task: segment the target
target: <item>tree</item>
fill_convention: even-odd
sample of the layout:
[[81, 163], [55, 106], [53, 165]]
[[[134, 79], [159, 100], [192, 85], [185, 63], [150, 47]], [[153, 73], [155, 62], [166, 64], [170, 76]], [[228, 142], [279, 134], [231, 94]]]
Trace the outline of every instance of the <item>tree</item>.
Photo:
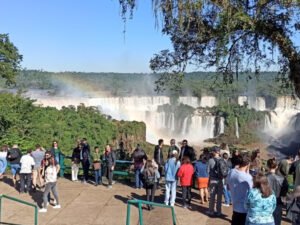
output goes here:
[[10, 85], [11, 84], [15, 83], [15, 78], [19, 69], [20, 63], [22, 61], [22, 57], [19, 53], [17, 48], [14, 46], [12, 42], [10, 42], [8, 34], [0, 34], [0, 77], [4, 78], [6, 80], [6, 84]]
[[[231, 83], [239, 78], [239, 73], [251, 71], [258, 75], [260, 71], [272, 65], [279, 65], [279, 79], [287, 85], [293, 84], [296, 95], [300, 98], [300, 53], [296, 41], [296, 35], [300, 28], [300, 0], [294, 0], [172, 0], [152, 0], [155, 16], [162, 19], [162, 32], [170, 37], [173, 44], [173, 50], [164, 50], [154, 56], [150, 61], [150, 66], [153, 71], [162, 73], [161, 77], [157, 82], [158, 90], [163, 90], [165, 84], [171, 81], [182, 79], [182, 73], [190, 63], [197, 66], [214, 67], [220, 72], [225, 83]], [[123, 18], [125, 21], [129, 12], [131, 16], [137, 0], [119, 0]]]

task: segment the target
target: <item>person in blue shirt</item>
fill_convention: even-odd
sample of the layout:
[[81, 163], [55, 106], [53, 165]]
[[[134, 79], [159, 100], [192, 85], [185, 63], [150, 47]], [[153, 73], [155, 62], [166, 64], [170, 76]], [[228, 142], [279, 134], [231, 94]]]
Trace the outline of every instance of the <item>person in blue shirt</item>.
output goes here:
[[227, 177], [227, 183], [228, 187], [231, 192], [232, 201], [233, 207], [233, 211], [231, 225], [244, 225], [246, 222], [247, 211], [244, 206], [244, 204], [247, 199], [247, 194], [250, 189], [252, 189], [253, 185], [253, 179], [249, 172], [250, 158], [246, 155], [239, 155], [238, 154], [237, 159], [238, 164], [236, 168], [232, 169]]
[[273, 215], [273, 213], [276, 207], [276, 197], [273, 192], [269, 184], [267, 177], [260, 173], [254, 178], [254, 184], [253, 189], [249, 191], [247, 199], [245, 203], [245, 207], [247, 210], [247, 214], [246, 225], [275, 225]]
[[203, 203], [208, 201], [208, 184], [209, 180], [207, 170], [207, 156], [203, 154], [201, 154], [199, 158], [199, 161], [196, 162], [195, 167], [195, 175], [197, 179], [198, 183], [198, 186], [200, 194], [200, 204], [204, 204]]
[[[178, 156], [178, 152], [175, 150], [173, 150], [170, 155], [170, 157], [165, 164], [164, 168], [165, 170], [165, 186], [166, 190], [165, 195], [165, 204], [168, 205], [174, 206], [176, 197], [176, 192], [177, 180], [176, 175], [178, 170], [180, 166], [180, 160], [179, 162], [177, 158]], [[170, 196], [170, 191], [171, 193], [171, 199]]]

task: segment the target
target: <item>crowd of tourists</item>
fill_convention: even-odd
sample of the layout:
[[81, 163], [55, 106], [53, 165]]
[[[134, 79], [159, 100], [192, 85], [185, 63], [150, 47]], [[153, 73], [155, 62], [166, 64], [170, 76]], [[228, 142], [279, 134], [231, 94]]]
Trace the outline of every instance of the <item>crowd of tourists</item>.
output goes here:
[[[291, 157], [278, 161], [274, 158], [267, 160], [265, 168], [260, 157], [260, 150], [254, 150], [250, 156], [248, 152], [244, 152], [235, 151], [231, 153], [226, 144], [222, 144], [220, 147], [216, 146], [211, 149], [203, 150], [198, 160], [196, 154], [194, 149], [188, 145], [188, 140], [183, 140], [181, 149], [178, 148], [174, 139], [170, 140], [170, 146], [166, 160], [164, 160], [163, 147], [164, 143], [161, 138], [154, 150], [153, 160], [149, 160], [149, 156], [139, 147], [134, 151], [133, 156], [136, 184], [136, 188], [140, 188], [144, 187], [146, 190], [147, 200], [154, 201], [155, 193], [164, 171], [165, 183], [165, 198], [164, 203], [171, 206], [175, 205], [177, 189], [180, 185], [182, 193], [182, 208], [191, 208], [192, 196], [191, 191], [193, 187], [199, 188], [200, 204], [208, 203], [207, 215], [213, 217], [222, 217], [222, 207], [229, 207], [231, 204], [233, 209], [231, 225], [280, 225], [284, 208], [287, 210], [287, 217], [291, 220], [293, 225], [300, 225], [300, 149], [295, 160]], [[289, 174], [293, 174], [293, 191], [288, 194], [289, 186], [287, 178]], [[152, 209], [149, 204], [148, 209]]]
[[[181, 187], [182, 194], [181, 207], [188, 209], [192, 208], [192, 188], [196, 187], [199, 191], [199, 199], [193, 199], [203, 205], [208, 202], [207, 215], [213, 217], [222, 217], [222, 207], [228, 207], [232, 204], [232, 225], [277, 225], [281, 224], [283, 209], [287, 210], [287, 217], [291, 220], [293, 225], [300, 224], [300, 149], [295, 160], [292, 156], [279, 161], [273, 158], [266, 161], [266, 168], [262, 164], [259, 150], [254, 150], [252, 154], [236, 151], [230, 152], [226, 144], [203, 150], [197, 160], [195, 149], [188, 145], [188, 141], [183, 139], [181, 148], [176, 146], [176, 141], [172, 139], [167, 153], [163, 151], [164, 141], [160, 139], [154, 149], [153, 155], [147, 155], [139, 144], [131, 155], [135, 177], [135, 189], [145, 188], [148, 201], [155, 202], [155, 193], [158, 188], [165, 187], [165, 193], [164, 204], [174, 206], [177, 198], [177, 188]], [[43, 191], [43, 203], [40, 212], [47, 212], [47, 207], [50, 203], [50, 191], [54, 197], [52, 204], [55, 209], [61, 208], [57, 188], [57, 180], [60, 169], [59, 163], [61, 152], [57, 141], [53, 141], [51, 149], [46, 150], [39, 145], [33, 150], [29, 150], [23, 156], [17, 145], [10, 147], [4, 144], [0, 153], [0, 178], [2, 178], [8, 162], [11, 170], [13, 184], [21, 193]], [[116, 164], [116, 154], [109, 145], [105, 146], [104, 155], [97, 145], [92, 151], [87, 141], [84, 137], [73, 150], [71, 158], [72, 181], [77, 182], [80, 163], [83, 170], [82, 183], [86, 184], [89, 180], [89, 172], [91, 168], [94, 172], [94, 186], [102, 185], [102, 175], [106, 175], [108, 183], [107, 187], [112, 189], [113, 179], [113, 174]], [[289, 192], [288, 175], [293, 175], [292, 191]], [[152, 206], [148, 204], [148, 210], [153, 210]], [[19, 186], [17, 181], [19, 175]]]

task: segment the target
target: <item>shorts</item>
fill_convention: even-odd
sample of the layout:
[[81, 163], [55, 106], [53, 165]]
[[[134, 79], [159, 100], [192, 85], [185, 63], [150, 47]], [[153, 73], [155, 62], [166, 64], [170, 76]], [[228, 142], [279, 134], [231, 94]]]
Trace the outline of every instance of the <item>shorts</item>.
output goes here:
[[10, 165], [11, 169], [11, 172], [14, 177], [17, 173], [19, 173], [21, 168], [20, 164], [12, 164]]
[[208, 188], [209, 178], [201, 177], [203, 178], [199, 178], [197, 179], [198, 181], [198, 187], [199, 189], [204, 188]]

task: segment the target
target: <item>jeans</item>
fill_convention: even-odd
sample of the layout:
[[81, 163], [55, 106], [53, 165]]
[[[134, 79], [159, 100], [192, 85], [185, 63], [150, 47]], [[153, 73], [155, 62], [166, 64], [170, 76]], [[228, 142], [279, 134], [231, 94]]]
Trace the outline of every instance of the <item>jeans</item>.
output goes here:
[[141, 178], [141, 169], [135, 169], [135, 187], [138, 188], [142, 188], [143, 186], [143, 184]]
[[112, 185], [113, 175], [113, 170], [110, 168], [113, 166], [108, 165], [106, 169], [107, 171], [106, 170], [107, 174], [106, 175], [109, 182], [109, 185]]
[[82, 180], [87, 181], [88, 181], [89, 175], [89, 169], [90, 165], [89, 161], [85, 162], [82, 162], [82, 166], [84, 175], [84, 179]]
[[277, 205], [273, 213], [274, 221], [275, 225], [279, 225], [281, 224], [282, 216], [282, 205], [278, 204], [280, 205]]
[[[20, 193], [29, 192], [31, 189], [31, 173], [21, 173], [20, 176]], [[25, 189], [25, 185], [26, 183], [26, 187]]]
[[225, 204], [231, 204], [232, 201], [231, 196], [231, 192], [227, 189], [227, 185], [224, 185], [223, 190], [225, 202]]
[[102, 182], [102, 173], [101, 168], [97, 170], [94, 170], [95, 178], [95, 184], [98, 185], [96, 184], [101, 184]]
[[[176, 193], [177, 181], [166, 181], [165, 188], [166, 188], [165, 197], [165, 204], [168, 205], [169, 205], [169, 201], [171, 206], [174, 206], [176, 197]], [[170, 197], [170, 191], [171, 193], [171, 200]]]
[[13, 176], [14, 176], [19, 173], [19, 172], [21, 168], [20, 164], [12, 164], [10, 165], [11, 169], [11, 172]]
[[46, 208], [50, 192], [51, 191], [56, 201], [56, 204], [59, 205], [59, 202], [57, 189], [56, 182], [48, 182], [50, 183], [46, 183], [45, 188], [43, 195], [43, 208]]
[[233, 211], [231, 225], [245, 225], [246, 223], [246, 221], [247, 213], [241, 213]]
[[182, 195], [183, 205], [186, 206], [188, 205], [186, 204], [190, 204], [191, 200], [191, 186], [182, 186]]
[[219, 214], [222, 212], [221, 209], [222, 200], [223, 186], [223, 181], [221, 180], [216, 180], [210, 179], [209, 187], [210, 191], [209, 212], [210, 211], [212, 213], [214, 212], [215, 204], [215, 198], [217, 194], [217, 200], [216, 209]]
[[72, 181], [74, 181], [78, 180], [79, 165], [80, 164], [73, 163], [72, 166], [71, 170], [72, 168]]

